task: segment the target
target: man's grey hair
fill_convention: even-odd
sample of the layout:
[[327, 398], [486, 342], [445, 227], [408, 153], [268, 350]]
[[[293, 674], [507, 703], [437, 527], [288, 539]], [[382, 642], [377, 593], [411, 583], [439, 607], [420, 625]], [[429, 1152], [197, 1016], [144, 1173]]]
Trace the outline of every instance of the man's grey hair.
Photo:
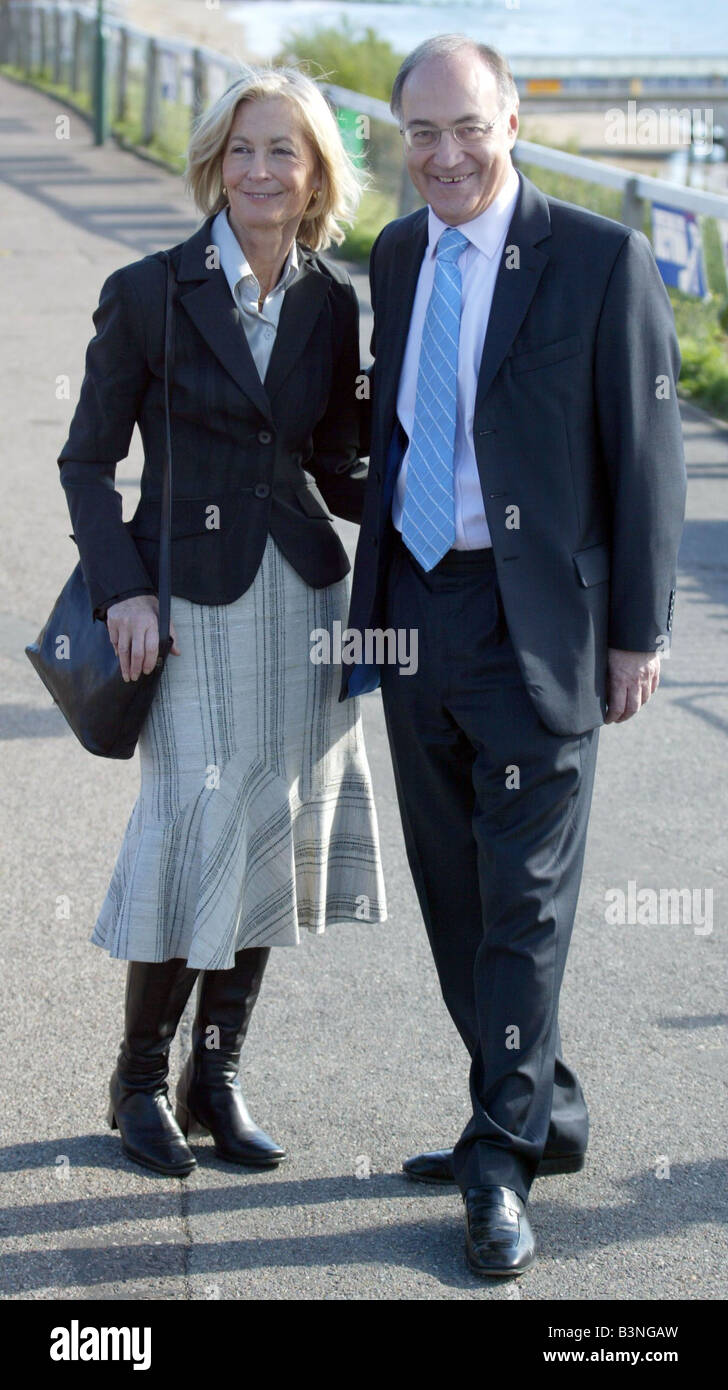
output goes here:
[[519, 101], [516, 85], [508, 62], [499, 51], [461, 34], [437, 35], [424, 41], [405, 57], [395, 78], [391, 96], [390, 109], [398, 120], [402, 120], [402, 90], [407, 77], [421, 63], [436, 57], [446, 57], [467, 49], [477, 55], [494, 76], [502, 105], [517, 108]]

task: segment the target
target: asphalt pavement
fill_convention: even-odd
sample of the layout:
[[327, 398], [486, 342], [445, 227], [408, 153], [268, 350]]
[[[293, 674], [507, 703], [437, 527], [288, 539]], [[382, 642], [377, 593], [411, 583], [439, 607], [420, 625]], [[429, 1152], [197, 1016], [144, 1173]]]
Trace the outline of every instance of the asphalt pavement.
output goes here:
[[[238, 1170], [215, 1159], [209, 1139], [197, 1146], [199, 1168], [185, 1181], [157, 1178], [127, 1161], [105, 1121], [106, 1089], [121, 1035], [125, 966], [88, 943], [137, 790], [138, 765], [93, 759], [79, 747], [24, 656], [77, 556], [56, 462], [75, 406], [100, 286], [112, 269], [187, 236], [200, 222], [175, 176], [113, 145], [95, 149], [87, 124], [70, 112], [69, 138], [58, 138], [57, 101], [2, 78], [0, 132], [3, 429], [0, 636], [2, 776], [2, 971], [0, 1153], [2, 1190], [0, 1296], [6, 1299], [281, 1300], [712, 1300], [726, 1296], [726, 783], [728, 740], [728, 430], [689, 406], [683, 411], [690, 480], [672, 650], [657, 695], [634, 721], [603, 730], [583, 888], [562, 994], [562, 1035], [591, 1107], [592, 1137], [584, 1172], [535, 1182], [530, 1206], [541, 1255], [519, 1283], [478, 1282], [464, 1264], [461, 1200], [456, 1192], [410, 1185], [399, 1172], [405, 1155], [454, 1141], [468, 1115], [467, 1057], [442, 1004], [405, 856], [378, 693], [361, 702], [380, 825], [389, 912], [387, 923], [345, 927], [273, 954], [244, 1051], [242, 1081], [253, 1115], [291, 1154], [270, 1174]], [[605, 915], [606, 892], [690, 887], [702, 913], [712, 897], [712, 918], [701, 924], [611, 923]], [[135, 507], [142, 457], [137, 436], [117, 475], [127, 517]], [[171, 1079], [176, 1080], [190, 1026], [189, 1010], [173, 1050]], [[369, 327], [365, 277], [357, 275], [365, 346]], [[357, 530], [340, 526], [352, 554]]]

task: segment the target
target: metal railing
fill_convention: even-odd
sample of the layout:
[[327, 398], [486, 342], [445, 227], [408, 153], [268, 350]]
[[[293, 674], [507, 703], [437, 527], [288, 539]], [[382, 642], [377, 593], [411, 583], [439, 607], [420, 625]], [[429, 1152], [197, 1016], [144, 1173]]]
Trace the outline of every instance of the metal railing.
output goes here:
[[[213, 50], [183, 41], [155, 37], [108, 15], [103, 23], [105, 99], [99, 125], [129, 142], [181, 167], [189, 134], [196, 117], [238, 76], [238, 64]], [[0, 64], [58, 92], [91, 117], [96, 93], [97, 15], [91, 6], [0, 0]], [[657, 202], [710, 217], [728, 219], [728, 196], [642, 175], [589, 158], [519, 139], [514, 150], [515, 161], [622, 193], [621, 218], [627, 225], [643, 227], [646, 205]], [[332, 85], [323, 86], [334, 106], [367, 118], [366, 159], [377, 188], [391, 194], [401, 215], [420, 203], [403, 167], [396, 121], [384, 101]]]
[[[237, 65], [214, 50], [167, 38], [157, 37], [105, 14], [102, 27], [105, 71], [103, 129], [127, 135], [132, 143], [154, 147], [163, 156], [174, 157], [181, 154], [194, 119], [234, 80]], [[66, 93], [71, 103], [87, 114], [93, 113], [97, 32], [97, 11], [89, 5], [33, 3], [28, 0], [0, 0], [0, 65]]]
[[[728, 218], [728, 196], [687, 187], [664, 180], [639, 174], [586, 157], [519, 139], [514, 146], [514, 157], [517, 163], [528, 164], [586, 182], [600, 185], [622, 193], [622, 219], [628, 225], [642, 228], [645, 204], [668, 201], [672, 207], [713, 217]], [[325, 89], [336, 107], [352, 109], [386, 126], [397, 127], [397, 122], [384, 101], [329, 84]], [[403, 188], [400, 194], [400, 203], [415, 205], [416, 194]]]

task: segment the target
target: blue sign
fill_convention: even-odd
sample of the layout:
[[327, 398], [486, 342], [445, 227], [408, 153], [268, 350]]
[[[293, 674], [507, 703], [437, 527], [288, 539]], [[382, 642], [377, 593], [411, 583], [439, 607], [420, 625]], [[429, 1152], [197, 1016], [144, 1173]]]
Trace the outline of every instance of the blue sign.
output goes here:
[[708, 294], [704, 263], [701, 230], [695, 214], [658, 204], [652, 204], [652, 238], [655, 257], [664, 283], [694, 297], [705, 298]]

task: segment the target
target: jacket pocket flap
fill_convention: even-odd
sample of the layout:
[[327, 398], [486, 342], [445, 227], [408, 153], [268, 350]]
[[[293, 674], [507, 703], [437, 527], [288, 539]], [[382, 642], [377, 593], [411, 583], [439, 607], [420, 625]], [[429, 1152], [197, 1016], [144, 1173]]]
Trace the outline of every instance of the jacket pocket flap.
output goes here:
[[608, 545], [604, 543], [599, 543], [574, 554], [573, 558], [582, 586], [589, 587], [607, 581], [610, 573], [610, 554]]
[[510, 359], [513, 371], [517, 372], [531, 370], [556, 363], [579, 353], [582, 347], [581, 340], [577, 334], [531, 350], [519, 352], [516, 348]]

